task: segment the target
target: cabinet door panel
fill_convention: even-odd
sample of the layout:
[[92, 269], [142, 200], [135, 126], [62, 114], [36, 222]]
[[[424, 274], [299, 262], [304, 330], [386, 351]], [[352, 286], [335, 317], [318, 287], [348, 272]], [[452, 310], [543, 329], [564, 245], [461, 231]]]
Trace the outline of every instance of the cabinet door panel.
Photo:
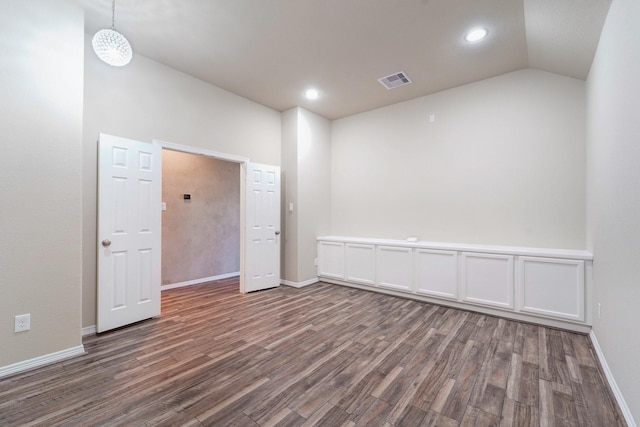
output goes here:
[[543, 315], [574, 320], [584, 321], [584, 308], [585, 304], [584, 295], [584, 261], [572, 260], [550, 259], [530, 257], [521, 257], [518, 262], [518, 288], [520, 297], [518, 307], [521, 311], [535, 313]]
[[320, 276], [339, 279], [344, 279], [344, 243], [328, 242], [318, 242], [318, 275]]
[[417, 249], [415, 255], [415, 281], [414, 290], [418, 293], [440, 297], [456, 299], [458, 294], [458, 269], [457, 252]]
[[464, 301], [485, 305], [513, 309], [514, 305], [513, 300], [513, 256], [509, 255], [469, 253], [462, 253], [461, 268], [461, 276]]
[[375, 245], [352, 244], [348, 243], [345, 245], [346, 263], [346, 280], [358, 283], [375, 285]]
[[376, 276], [378, 286], [407, 291], [411, 291], [412, 283], [412, 248], [378, 246], [376, 256], [376, 267], [377, 271]]

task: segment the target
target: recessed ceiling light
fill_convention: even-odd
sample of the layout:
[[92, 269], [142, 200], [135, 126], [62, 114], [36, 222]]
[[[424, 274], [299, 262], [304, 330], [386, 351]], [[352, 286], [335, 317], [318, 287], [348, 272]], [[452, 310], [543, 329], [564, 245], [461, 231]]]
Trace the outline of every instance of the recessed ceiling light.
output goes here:
[[485, 28], [479, 27], [471, 30], [467, 33], [465, 37], [465, 41], [470, 42], [475, 42], [479, 41], [483, 39], [487, 36], [488, 32], [489, 31]]
[[318, 90], [314, 89], [307, 89], [305, 93], [306, 98], [310, 100], [314, 100], [318, 98], [319, 97], [319, 93]]

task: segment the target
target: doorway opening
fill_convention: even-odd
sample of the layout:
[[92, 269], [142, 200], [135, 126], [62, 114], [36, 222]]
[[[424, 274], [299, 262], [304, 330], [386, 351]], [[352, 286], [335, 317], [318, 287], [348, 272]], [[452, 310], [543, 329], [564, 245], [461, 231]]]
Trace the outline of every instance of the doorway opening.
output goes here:
[[240, 276], [241, 213], [240, 209], [241, 193], [240, 172], [241, 168], [239, 163], [208, 156], [167, 149], [162, 149], [162, 229], [161, 282], [163, 290], [203, 283]]
[[[162, 187], [163, 209], [166, 202], [167, 211], [163, 210], [161, 221], [162, 251], [161, 272], [162, 290], [223, 278], [224, 276], [231, 277], [239, 275], [239, 292], [245, 292], [244, 280], [245, 272], [245, 210], [246, 206], [245, 185], [246, 166], [250, 162], [247, 158], [194, 147], [181, 145], [161, 140], [153, 140], [153, 144], [160, 146], [163, 159], [162, 174], [164, 179], [164, 154], [181, 161], [189, 161], [222, 169], [221, 174], [229, 179], [229, 183], [221, 190], [234, 200], [225, 207], [233, 211], [237, 199], [237, 215], [233, 218], [227, 218], [228, 221], [237, 223], [238, 249], [224, 263], [224, 269], [233, 264], [233, 257], [237, 255], [238, 267], [232, 271], [223, 272], [220, 265], [210, 271], [219, 271], [211, 276], [194, 277], [202, 274], [204, 261], [200, 259], [191, 279], [185, 280], [178, 279], [170, 269], [165, 267], [165, 253], [172, 253], [175, 249], [165, 252], [165, 243], [172, 244], [181, 240], [172, 241], [165, 238], [165, 218], [169, 220], [169, 215], [165, 216], [170, 208], [169, 199], [165, 200], [165, 186], [163, 181]], [[188, 188], [188, 183], [181, 183], [179, 178], [171, 184], [175, 187], [167, 192], [166, 197], [178, 197], [174, 202], [183, 203], [174, 205], [182, 208], [183, 219], [184, 215], [194, 211], [193, 207], [200, 203], [193, 198], [186, 198], [196, 195], [188, 192], [179, 193], [180, 188]], [[201, 209], [198, 215], [204, 218], [210, 209]], [[235, 196], [231, 194], [229, 187], [236, 187], [236, 192]], [[209, 254], [216, 252], [221, 246], [217, 245]], [[214, 237], [220, 230], [210, 232]], [[235, 247], [235, 242], [231, 242], [231, 247]], [[235, 172], [236, 180], [231, 176]], [[199, 224], [191, 225], [192, 229]], [[186, 244], [183, 239], [181, 244]]]

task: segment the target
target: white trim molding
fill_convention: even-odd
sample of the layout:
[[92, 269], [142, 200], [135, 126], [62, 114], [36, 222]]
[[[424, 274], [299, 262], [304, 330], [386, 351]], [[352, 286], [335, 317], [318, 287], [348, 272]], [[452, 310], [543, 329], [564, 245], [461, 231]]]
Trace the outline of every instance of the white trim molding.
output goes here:
[[176, 151], [207, 156], [218, 159], [238, 163], [249, 163], [249, 158], [205, 149], [198, 147], [187, 146], [153, 138], [153, 144], [159, 144], [161, 148]]
[[290, 286], [296, 288], [300, 288], [314, 284], [318, 282], [319, 282], [319, 278], [316, 277], [302, 282], [294, 282], [285, 280], [281, 280], [281, 284], [283, 285]]
[[0, 368], [0, 378], [47, 365], [65, 360], [85, 354], [84, 345], [79, 345], [81, 346], [74, 347], [56, 352], [34, 358], [6, 366]]
[[181, 282], [171, 284], [163, 285], [161, 287], [161, 291], [188, 286], [209, 282], [228, 278], [240, 276], [240, 272], [233, 272], [214, 276], [197, 279]]
[[592, 329], [589, 336], [599, 361], [614, 396], [628, 426], [631, 427], [637, 427], [630, 410], [616, 382], [612, 372], [609, 367], [602, 350], [596, 337], [595, 333]]

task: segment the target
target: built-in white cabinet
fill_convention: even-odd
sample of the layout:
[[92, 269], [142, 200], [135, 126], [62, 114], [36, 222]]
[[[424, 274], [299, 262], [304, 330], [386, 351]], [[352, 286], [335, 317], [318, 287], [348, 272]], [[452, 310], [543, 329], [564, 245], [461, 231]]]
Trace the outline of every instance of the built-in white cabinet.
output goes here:
[[413, 279], [413, 252], [411, 248], [386, 246], [377, 246], [376, 259], [376, 283], [379, 286], [406, 291], [411, 291]]
[[585, 332], [591, 323], [590, 294], [592, 255], [588, 251], [421, 242], [329, 236], [318, 238], [318, 277], [327, 282], [355, 286], [471, 310]]
[[442, 298], [451, 299], [456, 299], [458, 295], [458, 253], [454, 251], [444, 251], [424, 249], [414, 249], [415, 267], [413, 289], [416, 293]]
[[346, 280], [357, 283], [373, 285], [375, 284], [375, 246], [373, 245], [350, 243], [346, 243], [345, 248]]
[[518, 261], [518, 288], [521, 292], [519, 296], [518, 307], [521, 311], [559, 318], [581, 321], [585, 321], [585, 283], [584, 276], [585, 270], [584, 261], [580, 260], [552, 259], [527, 257], [520, 257]]
[[514, 309], [513, 294], [513, 256], [509, 255], [478, 253], [471, 253], [463, 252], [461, 256], [461, 276], [462, 300], [467, 302], [510, 309]]
[[344, 243], [338, 242], [319, 242], [318, 247], [318, 276], [339, 279], [345, 279], [345, 270]]

